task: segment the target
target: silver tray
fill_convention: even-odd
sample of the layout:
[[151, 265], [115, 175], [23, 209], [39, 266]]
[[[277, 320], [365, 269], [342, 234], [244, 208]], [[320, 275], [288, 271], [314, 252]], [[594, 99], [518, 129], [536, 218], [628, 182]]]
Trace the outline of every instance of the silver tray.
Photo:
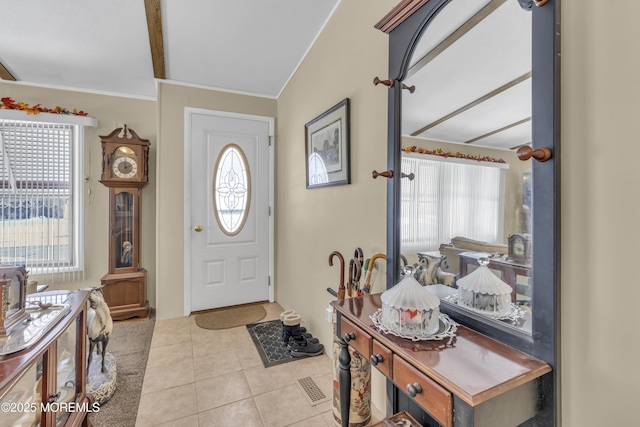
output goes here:
[[385, 333], [397, 336], [401, 338], [409, 339], [413, 341], [438, 340], [448, 339], [455, 337], [458, 324], [449, 318], [446, 314], [440, 313], [439, 316], [439, 328], [435, 333], [427, 336], [422, 336], [403, 334], [397, 333], [388, 329], [383, 325], [381, 320], [382, 310], [380, 308], [370, 317], [376, 327]]
[[0, 356], [8, 355], [25, 349], [33, 345], [62, 319], [70, 310], [70, 304], [57, 304], [46, 308], [34, 307], [27, 308], [26, 311], [29, 315], [29, 318], [11, 327], [6, 336], [0, 336]]

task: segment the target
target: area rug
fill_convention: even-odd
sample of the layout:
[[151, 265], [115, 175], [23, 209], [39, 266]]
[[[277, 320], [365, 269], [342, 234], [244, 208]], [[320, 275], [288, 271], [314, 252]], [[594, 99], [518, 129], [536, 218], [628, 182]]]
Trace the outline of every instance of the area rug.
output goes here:
[[135, 425], [140, 398], [155, 321], [153, 318], [149, 320], [136, 320], [124, 322], [114, 322], [114, 327], [106, 350], [116, 359], [117, 371], [116, 389], [110, 400], [100, 406], [100, 411], [89, 413], [89, 419], [94, 427], [133, 426]]
[[274, 320], [261, 323], [249, 324], [246, 326], [251, 337], [258, 351], [264, 366], [269, 367], [289, 362], [297, 359], [291, 356], [286, 346], [282, 342], [282, 324], [280, 320]]
[[226, 329], [249, 324], [257, 322], [266, 316], [266, 311], [262, 305], [249, 305], [248, 306], [234, 307], [232, 308], [218, 309], [195, 315], [195, 321], [198, 326], [205, 329]]

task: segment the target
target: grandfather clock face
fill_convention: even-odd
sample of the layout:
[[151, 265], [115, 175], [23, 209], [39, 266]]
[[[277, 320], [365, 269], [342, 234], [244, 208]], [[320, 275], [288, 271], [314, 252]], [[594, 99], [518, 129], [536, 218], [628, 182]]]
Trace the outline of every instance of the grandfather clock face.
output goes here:
[[113, 153], [111, 157], [111, 171], [115, 177], [123, 179], [130, 179], [134, 178], [138, 175], [139, 171], [138, 159], [134, 150], [127, 146], [119, 146]]

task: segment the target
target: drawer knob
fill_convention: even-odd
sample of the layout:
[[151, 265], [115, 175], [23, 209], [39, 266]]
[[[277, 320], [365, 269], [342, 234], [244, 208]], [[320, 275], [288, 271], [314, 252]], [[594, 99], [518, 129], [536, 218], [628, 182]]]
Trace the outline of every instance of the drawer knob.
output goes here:
[[420, 384], [416, 382], [417, 383], [409, 384], [406, 387], [407, 393], [408, 391], [409, 396], [414, 397], [418, 394], [422, 393], [422, 388]]
[[382, 355], [380, 354], [376, 354], [378, 355], [371, 355], [370, 358], [371, 363], [375, 366], [379, 363], [382, 363], [384, 360]]
[[347, 342], [351, 342], [349, 341], [355, 340], [356, 336], [355, 335], [353, 332], [347, 332], [349, 333], [345, 333], [344, 340]]

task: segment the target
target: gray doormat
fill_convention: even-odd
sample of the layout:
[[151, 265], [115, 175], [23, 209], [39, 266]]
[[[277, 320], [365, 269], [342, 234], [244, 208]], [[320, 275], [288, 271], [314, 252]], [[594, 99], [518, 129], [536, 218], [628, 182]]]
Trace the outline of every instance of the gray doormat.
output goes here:
[[264, 366], [269, 367], [289, 362], [297, 359], [292, 357], [282, 341], [282, 324], [280, 320], [274, 320], [265, 322], [245, 325], [258, 351]]

